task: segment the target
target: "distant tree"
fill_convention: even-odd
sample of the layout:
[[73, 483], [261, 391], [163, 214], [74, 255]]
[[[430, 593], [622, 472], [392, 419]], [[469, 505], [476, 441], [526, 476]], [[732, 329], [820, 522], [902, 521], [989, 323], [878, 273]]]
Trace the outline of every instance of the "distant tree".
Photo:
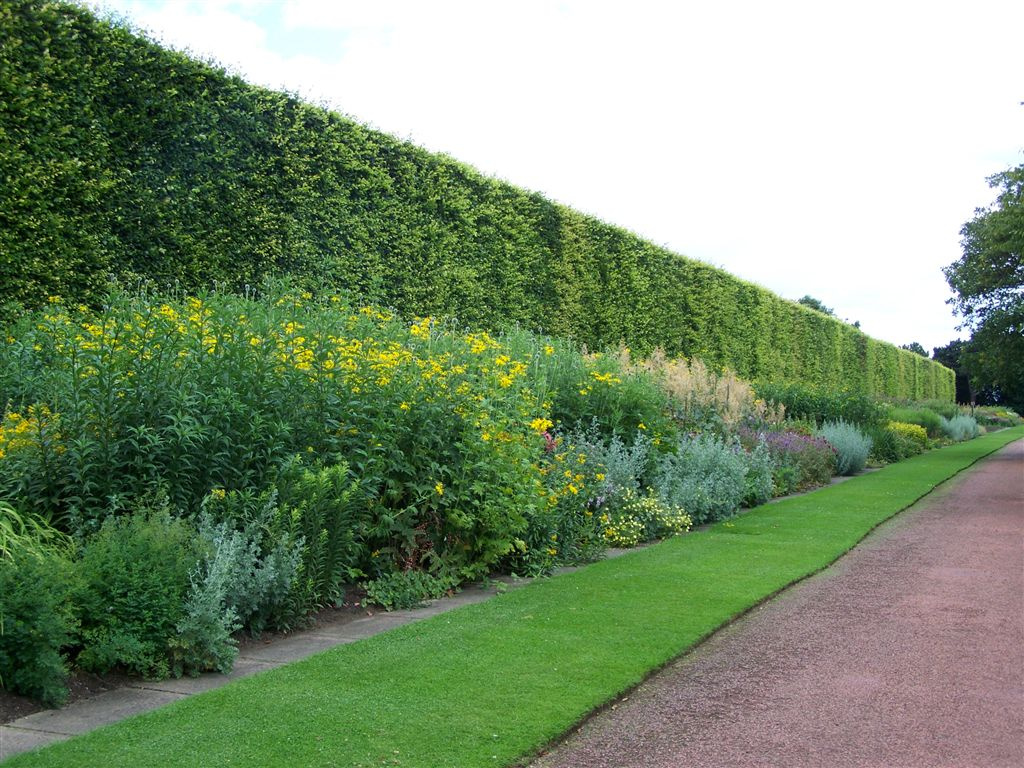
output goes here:
[[976, 210], [974, 218], [961, 228], [963, 257], [943, 270], [947, 280], [956, 295], [950, 302], [963, 320], [960, 328], [972, 330], [972, 337], [961, 353], [961, 364], [968, 371], [976, 390], [986, 382], [990, 382], [998, 402], [1007, 404], [1019, 411], [1024, 409], [1024, 164], [989, 178], [989, 185], [1000, 190], [993, 206]]
[[834, 316], [834, 310], [826, 306], [819, 300], [809, 295], [806, 295], [797, 300], [796, 302], [827, 315]]
[[969, 375], [962, 362], [963, 350], [967, 343], [962, 340], [953, 340], [943, 347], [937, 347], [933, 349], [932, 359], [954, 371], [956, 378], [956, 401], [961, 404], [975, 404], [976, 396], [971, 384]]
[[901, 348], [915, 353], [923, 357], [928, 358], [929, 356], [926, 350], [920, 343], [915, 341], [905, 345], [901, 345]]

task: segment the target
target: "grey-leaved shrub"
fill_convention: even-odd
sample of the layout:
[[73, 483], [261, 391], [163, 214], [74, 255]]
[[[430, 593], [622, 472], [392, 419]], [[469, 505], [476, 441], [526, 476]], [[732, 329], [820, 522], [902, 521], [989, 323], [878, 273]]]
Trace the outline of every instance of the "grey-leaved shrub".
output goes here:
[[979, 429], [977, 421], [972, 417], [965, 414], [961, 414], [949, 419], [941, 417], [941, 428], [943, 433], [950, 439], [958, 442], [968, 440], [977, 437], [979, 433]]
[[281, 530], [275, 524], [280, 515], [276, 488], [259, 494], [243, 491], [214, 490], [204, 499], [198, 522], [200, 536], [206, 543], [209, 553], [205, 565], [206, 575], [221, 589], [224, 606], [234, 612], [239, 623], [254, 635], [259, 634], [279, 609], [287, 603], [296, 578], [305, 544], [303, 538]]
[[838, 475], [852, 475], [864, 469], [873, 441], [857, 427], [842, 421], [824, 423], [818, 433], [836, 451], [836, 471]]
[[694, 524], [698, 525], [728, 517], [735, 513], [741, 505], [746, 491], [745, 482], [747, 467], [740, 446], [727, 443], [716, 437], [708, 435], [681, 438], [676, 453], [663, 455], [657, 464], [651, 484], [662, 502], [671, 507], [681, 507], [692, 519]]
[[197, 521], [198, 535], [205, 554], [190, 574], [190, 587], [171, 647], [172, 673], [177, 676], [211, 670], [229, 672], [237, 655], [237, 644], [232, 634], [245, 627], [255, 636], [286, 605], [296, 580], [304, 547], [303, 538], [273, 530], [273, 523], [279, 515], [276, 490], [260, 493], [214, 490], [203, 501]]
[[642, 480], [647, 475], [649, 466], [650, 440], [642, 432], [638, 432], [632, 444], [626, 444], [619, 436], [614, 436], [609, 440], [605, 439], [597, 431], [595, 427], [588, 431], [572, 433], [567, 438], [568, 442], [592, 461], [603, 468], [602, 474], [604, 478], [593, 493], [595, 500], [610, 497], [617, 497], [627, 492], [639, 493]]
[[191, 574], [191, 590], [184, 604], [184, 616], [177, 625], [177, 635], [171, 642], [172, 674], [178, 676], [214, 670], [225, 674], [230, 671], [239, 651], [233, 635], [242, 626], [235, 608], [226, 604], [225, 598], [230, 588], [233, 566], [230, 556], [223, 556], [218, 549], [209, 561]]

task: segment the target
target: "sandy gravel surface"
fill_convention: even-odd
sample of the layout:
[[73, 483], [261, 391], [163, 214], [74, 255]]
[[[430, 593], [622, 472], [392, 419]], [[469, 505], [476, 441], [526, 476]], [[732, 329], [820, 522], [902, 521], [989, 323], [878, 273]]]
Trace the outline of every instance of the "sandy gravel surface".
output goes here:
[[1024, 441], [1016, 441], [882, 527], [830, 569], [798, 585], [726, 629], [596, 717], [534, 764], [534, 768], [733, 766], [840, 767], [847, 766], [954, 766], [959, 767], [1024, 766]]

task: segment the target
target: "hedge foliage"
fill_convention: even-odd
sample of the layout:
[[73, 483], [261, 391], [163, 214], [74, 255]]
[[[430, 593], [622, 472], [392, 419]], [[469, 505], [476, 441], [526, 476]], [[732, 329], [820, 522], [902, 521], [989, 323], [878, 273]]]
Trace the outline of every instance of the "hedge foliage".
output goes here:
[[215, 283], [239, 290], [271, 273], [288, 273], [355, 292], [368, 301], [395, 307], [408, 316], [456, 316], [469, 327], [493, 328], [515, 323], [598, 347], [623, 341], [641, 353], [661, 346], [669, 355], [699, 357], [713, 366], [729, 366], [747, 380], [798, 381], [812, 386], [915, 399], [953, 397], [953, 372], [918, 355], [869, 338], [857, 329], [555, 203], [281, 93], [253, 87], [213, 66], [162, 48], [119, 23], [100, 20], [78, 6], [43, 0], [6, 0], [0, 7], [0, 235], [0, 305], [39, 306], [49, 294], [98, 303], [114, 277], [195, 291]]

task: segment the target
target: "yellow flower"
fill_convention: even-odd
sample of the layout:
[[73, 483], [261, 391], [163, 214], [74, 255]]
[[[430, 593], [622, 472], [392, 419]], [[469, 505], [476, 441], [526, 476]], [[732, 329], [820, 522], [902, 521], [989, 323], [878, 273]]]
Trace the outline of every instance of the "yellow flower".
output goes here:
[[410, 405], [406, 402], [402, 402], [399, 406], [400, 410], [405, 411], [411, 410], [410, 409]]
[[443, 496], [445, 489], [443, 483], [437, 482], [434, 487], [435, 492], [440, 496]]
[[413, 337], [428, 339], [430, 335], [431, 317], [426, 317], [419, 321], [412, 324], [410, 328], [410, 332]]
[[638, 424], [637, 428], [640, 430], [646, 430], [647, 428], [645, 424], [641, 422], [641, 423]]
[[530, 428], [539, 434], [541, 434], [545, 432], [553, 426], [553, 422], [546, 418], [535, 418], [530, 423]]
[[549, 344], [544, 346], [544, 351], [545, 355], [549, 356], [554, 354], [555, 350], [554, 347]]
[[600, 482], [600, 481], [604, 481], [606, 477], [604, 473], [596, 473], [595, 475], [595, 479]]

